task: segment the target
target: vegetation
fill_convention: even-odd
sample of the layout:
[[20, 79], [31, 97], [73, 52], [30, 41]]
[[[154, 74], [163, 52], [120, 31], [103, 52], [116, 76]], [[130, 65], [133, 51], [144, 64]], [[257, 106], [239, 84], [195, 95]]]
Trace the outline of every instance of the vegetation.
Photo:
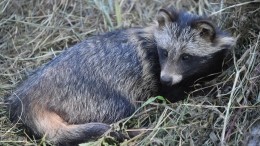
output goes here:
[[[186, 9], [194, 13], [211, 15], [217, 24], [238, 38], [236, 47], [232, 50], [224, 65], [225, 70], [213, 80], [202, 84], [196, 84], [196, 90], [188, 95], [186, 100], [175, 103], [169, 103], [160, 97], [150, 99], [131, 117], [118, 122], [114, 125], [115, 129], [123, 132], [132, 131], [142, 132], [137, 136], [120, 144], [123, 145], [242, 145], [254, 137], [260, 138], [260, 132], [254, 134], [255, 125], [260, 125], [260, 95], [259, 89], [260, 81], [260, 2], [243, 0], [178, 0], [174, 1], [168, 0], [73, 0], [1, 0], [0, 5], [0, 145], [46, 145], [45, 140], [37, 141], [27, 136], [23, 129], [19, 128], [19, 123], [11, 124], [8, 118], [8, 112], [4, 100], [19, 83], [36, 68], [58, 55], [61, 51], [90, 36], [120, 28], [124, 28], [147, 25], [153, 21], [159, 8], [170, 6], [180, 9]], [[107, 135], [96, 141], [81, 145], [118, 145], [119, 143]], [[256, 130], [260, 131], [260, 126]]]

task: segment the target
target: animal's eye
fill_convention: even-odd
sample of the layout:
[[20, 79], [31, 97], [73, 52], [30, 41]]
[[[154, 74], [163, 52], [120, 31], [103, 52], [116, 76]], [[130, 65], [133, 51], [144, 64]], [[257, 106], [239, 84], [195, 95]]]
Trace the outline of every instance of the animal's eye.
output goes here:
[[162, 50], [162, 54], [164, 57], [168, 57], [168, 51], [166, 50]]
[[182, 56], [182, 60], [186, 60], [185, 61], [190, 59], [191, 57], [191, 56], [187, 54], [183, 54]]

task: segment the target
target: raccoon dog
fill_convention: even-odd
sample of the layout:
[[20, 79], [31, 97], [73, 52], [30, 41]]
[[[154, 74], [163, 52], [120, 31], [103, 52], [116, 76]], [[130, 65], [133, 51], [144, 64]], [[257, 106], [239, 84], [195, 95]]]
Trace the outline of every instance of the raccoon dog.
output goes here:
[[146, 27], [118, 30], [91, 37], [82, 42], [75, 45], [65, 51], [31, 75], [12, 93], [8, 99], [11, 121], [19, 121], [36, 137], [40, 138], [44, 136], [48, 140], [55, 144], [70, 145], [98, 138], [100, 136], [110, 128], [110, 124], [129, 116], [134, 112], [137, 106], [136, 101], [142, 101], [146, 100], [150, 97], [161, 95], [172, 101], [176, 101], [184, 98], [182, 94], [185, 87], [191, 84], [198, 78], [220, 71], [224, 56], [231, 46], [235, 45], [235, 39], [217, 28], [212, 23], [208, 18], [199, 16], [182, 11], [178, 11], [171, 9], [161, 9], [156, 18], [156, 22], [151, 25]]

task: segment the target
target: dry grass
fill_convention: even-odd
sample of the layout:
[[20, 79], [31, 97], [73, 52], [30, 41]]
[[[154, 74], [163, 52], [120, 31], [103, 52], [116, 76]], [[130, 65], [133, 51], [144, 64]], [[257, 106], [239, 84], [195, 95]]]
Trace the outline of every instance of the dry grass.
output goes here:
[[[125, 28], [135, 26], [143, 26], [151, 22], [154, 18], [158, 9], [165, 6], [173, 6], [179, 8], [185, 8], [195, 13], [212, 15], [217, 23], [235, 36], [239, 36], [237, 45], [233, 50], [229, 58], [227, 57], [226, 70], [214, 80], [206, 83], [203, 86], [197, 85], [199, 94], [190, 94], [187, 100], [172, 104], [165, 103], [159, 104], [151, 100], [147, 101], [148, 105], [142, 107], [139, 112], [129, 119], [122, 120], [115, 128], [119, 128], [123, 131], [133, 131], [137, 129], [127, 129], [128, 126], [132, 126], [144, 132], [138, 136], [123, 143], [122, 145], [217, 145], [242, 145], [250, 138], [250, 134], [254, 134], [253, 129], [255, 123], [260, 123], [260, 94], [259, 90], [260, 82], [260, 2], [255, 2], [243, 0], [223, 0], [219, 1], [213, 0], [178, 0], [174, 1], [166, 0], [144, 0], [140, 1], [128, 0], [74, 0], [76, 1], [62, 0], [1, 0], [0, 5], [0, 113], [0, 145], [46, 145], [43, 139], [40, 143], [28, 138], [22, 129], [17, 128], [8, 121], [8, 113], [5, 108], [4, 97], [10, 93], [12, 89], [32, 71], [37, 67], [53, 58], [63, 50], [89, 36], [119, 28]], [[83, 145], [114, 144], [118, 144], [111, 139], [107, 139], [104, 137], [93, 143], [87, 143]], [[211, 90], [203, 90], [209, 86]], [[147, 127], [143, 129], [139, 128]]]

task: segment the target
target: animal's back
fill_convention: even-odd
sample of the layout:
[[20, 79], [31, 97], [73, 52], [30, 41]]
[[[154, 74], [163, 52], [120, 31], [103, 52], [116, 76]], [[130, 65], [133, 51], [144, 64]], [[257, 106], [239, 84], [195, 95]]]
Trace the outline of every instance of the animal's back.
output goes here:
[[135, 111], [135, 100], [145, 100], [152, 96], [161, 95], [172, 101], [176, 101], [182, 99], [187, 88], [195, 81], [201, 77], [217, 72], [221, 69], [223, 58], [230, 47], [235, 44], [235, 39], [219, 31], [214, 26], [208, 19], [183, 12], [161, 9], [158, 14], [156, 23], [150, 27], [136, 28], [115, 31], [101, 35], [92, 37], [78, 44], [61, 54], [34, 74], [18, 88], [10, 98], [11, 115], [17, 119], [21, 116], [21, 121], [35, 133], [33, 134], [41, 137], [46, 134], [47, 139], [55, 143], [61, 143], [78, 142], [91, 139], [101, 135], [110, 128], [109, 124], [129, 116]]
[[[109, 124], [131, 115], [135, 109], [135, 100], [148, 97], [155, 92], [153, 88], [158, 84], [154, 78], [153, 80], [148, 70], [143, 70], [142, 63], [147, 57], [149, 51], [143, 50], [136, 44], [140, 42], [130, 41], [136, 31], [139, 32], [138, 28], [135, 29], [123, 30], [112, 32], [102, 35], [92, 37], [80, 43], [65, 51], [28, 78], [14, 93], [9, 99], [10, 101], [11, 115], [15, 121], [20, 117], [22, 121], [26, 126], [34, 129], [34, 135], [43, 135], [46, 129], [41, 129], [43, 125], [53, 124], [46, 120], [48, 118], [54, 120], [51, 122], [57, 122], [57, 127], [51, 127], [55, 130], [60, 128], [58, 124], [63, 122], [65, 125], [74, 124], [83, 124], [91, 122], [99, 122]], [[149, 87], [144, 85], [150, 83]]]

